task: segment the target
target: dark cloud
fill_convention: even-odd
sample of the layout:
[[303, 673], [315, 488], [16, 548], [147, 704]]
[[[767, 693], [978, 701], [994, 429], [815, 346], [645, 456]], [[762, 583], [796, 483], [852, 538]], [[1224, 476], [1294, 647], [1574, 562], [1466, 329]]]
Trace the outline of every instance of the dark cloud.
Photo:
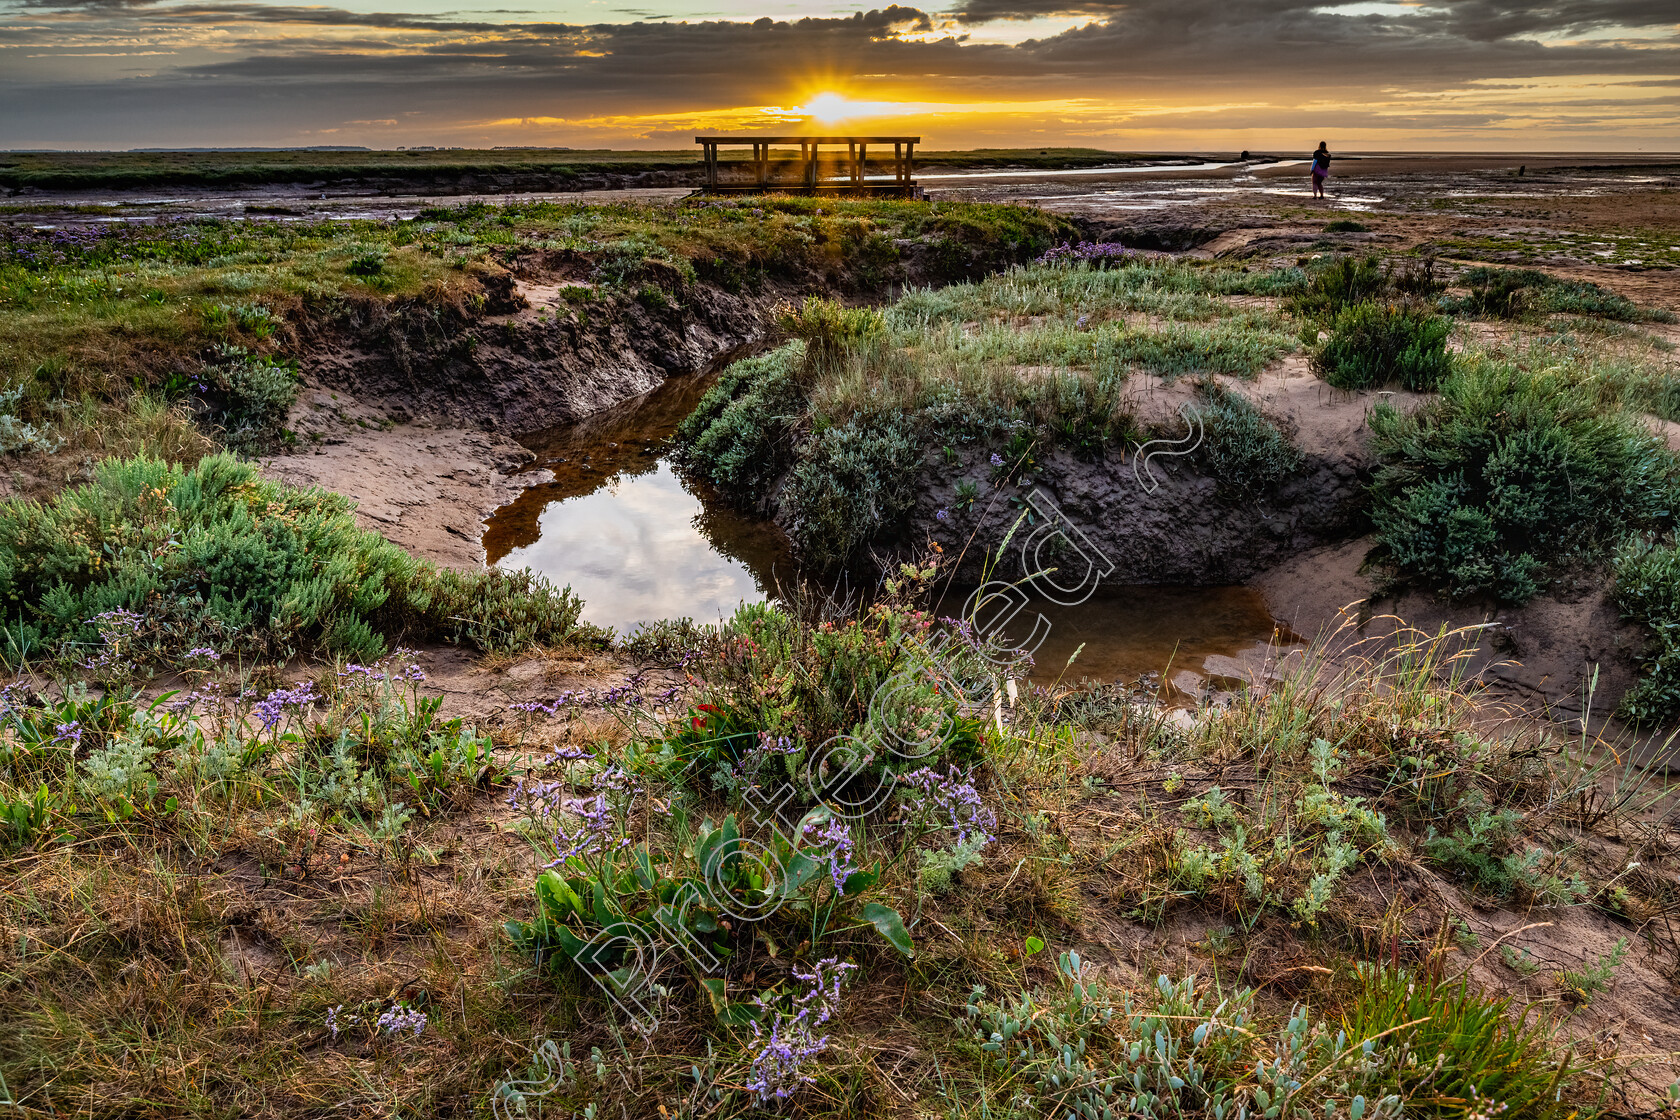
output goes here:
[[[1508, 106], [1432, 104], [1390, 116], [1366, 106], [1405, 93], [1457, 102], [1469, 86], [1507, 97], [1548, 76], [1619, 76], [1660, 84], [1680, 82], [1673, 0], [1574, 0], [1536, 5], [1468, 0], [1391, 15], [1326, 12], [1318, 0], [973, 0], [945, 15], [898, 5], [852, 15], [801, 19], [653, 21], [576, 25], [528, 20], [489, 22], [481, 10], [455, 16], [242, 1], [171, 4], [139, 0], [22, 0], [0, 14], [0, 144], [103, 143], [125, 135], [178, 143], [219, 131], [272, 136], [276, 120], [295, 133], [330, 130], [349, 121], [419, 118], [444, 122], [653, 114], [777, 103], [821, 79], [842, 84], [856, 97], [982, 100], [1078, 99], [1113, 103], [1120, 118], [1133, 101], [1337, 100], [1349, 118], [1379, 127], [1498, 128], [1521, 116]], [[83, 52], [144, 50], [155, 41], [181, 53], [135, 78], [33, 60], [28, 81], [8, 59]], [[1016, 46], [939, 36], [935, 28], [973, 29], [989, 23], [1070, 14], [1090, 17], [1086, 25]], [[1670, 25], [1663, 49], [1637, 49], [1611, 39], [1544, 43], [1535, 39]], [[1220, 110], [1221, 128], [1284, 127], [1288, 114]], [[1617, 105], [1660, 118], [1670, 98], [1573, 103], [1614, 118]], [[1193, 129], [1214, 117], [1154, 117], [1156, 125]]]

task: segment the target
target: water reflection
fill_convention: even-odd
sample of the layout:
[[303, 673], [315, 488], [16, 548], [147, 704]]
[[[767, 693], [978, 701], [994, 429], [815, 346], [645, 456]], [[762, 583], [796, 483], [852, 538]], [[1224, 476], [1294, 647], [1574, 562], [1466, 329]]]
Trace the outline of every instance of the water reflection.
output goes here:
[[[1075, 683], [1082, 679], [1129, 683], [1146, 674], [1159, 673], [1166, 682], [1185, 669], [1201, 678], [1219, 677], [1233, 666], [1207, 663], [1211, 657], [1259, 659], [1274, 639], [1275, 620], [1259, 592], [1249, 587], [1118, 586], [1099, 589], [1087, 602], [1069, 607], [1033, 600], [1008, 630], [1019, 642], [1031, 628], [1034, 613], [1041, 614], [1051, 629], [1036, 654], [1031, 677], [1036, 683]], [[941, 604], [942, 613], [959, 610], [970, 589], [954, 589]], [[1298, 637], [1284, 630], [1278, 641], [1286, 648], [1301, 644]]]
[[547, 468], [555, 481], [530, 487], [489, 519], [484, 539], [488, 562], [510, 570], [527, 567], [573, 589], [585, 601], [584, 619], [623, 631], [638, 622], [687, 616], [706, 623], [730, 615], [741, 602], [764, 601], [773, 591], [777, 576], [792, 573], [787, 539], [772, 523], [733, 511], [702, 484], [680, 477], [663, 458], [665, 441], [711, 383], [710, 376], [673, 378], [660, 388], [588, 420], [526, 437], [524, 442], [538, 454], [530, 469]]

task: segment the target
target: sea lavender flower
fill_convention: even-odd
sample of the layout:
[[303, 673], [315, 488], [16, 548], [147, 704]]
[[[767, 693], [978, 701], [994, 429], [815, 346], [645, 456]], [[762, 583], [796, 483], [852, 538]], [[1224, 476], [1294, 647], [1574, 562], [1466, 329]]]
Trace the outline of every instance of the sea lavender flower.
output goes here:
[[544, 866], [549, 868], [564, 867], [573, 856], [584, 856], [629, 846], [629, 837], [616, 836], [615, 820], [604, 789], [592, 798], [558, 798], [557, 808], [575, 813], [581, 818], [583, 827], [569, 834], [564, 827], [557, 828], [554, 840], [557, 856]]
[[786, 755], [793, 753], [800, 749], [794, 741], [785, 736], [774, 736], [770, 731], [759, 731], [758, 736], [758, 745], [757, 750], [765, 754], [773, 754]]
[[949, 518], [949, 508], [940, 508], [935, 515], [937, 520], [944, 521]]
[[552, 815], [560, 808], [566, 785], [561, 781], [533, 779], [525, 776], [519, 778], [506, 801], [506, 805], [543, 815]]
[[78, 749], [81, 743], [82, 731], [78, 721], [73, 720], [55, 725], [56, 734], [53, 740], [54, 743], [69, 742], [73, 750]]
[[305, 681], [292, 689], [276, 689], [267, 698], [255, 705], [253, 712], [264, 730], [273, 730], [280, 722], [288, 706], [302, 707], [315, 702], [318, 698], [313, 691], [314, 685], [312, 681]]
[[387, 667], [389, 679], [417, 683], [425, 681], [427, 676], [420, 668], [417, 661], [418, 655], [417, 651], [404, 647], [399, 647], [383, 662]]
[[645, 673], [638, 672], [629, 677], [623, 684], [598, 694], [596, 703], [603, 707], [616, 705], [639, 706], [645, 704], [645, 698], [642, 694], [641, 689], [645, 679]]
[[[844, 821], [830, 818], [822, 829], [814, 834], [816, 843], [828, 847], [827, 856], [831, 878], [837, 891], [843, 890], [846, 879], [857, 869], [852, 862], [854, 851], [854, 842], [848, 825]], [[820, 822], [813, 821], [805, 825], [803, 832], [810, 833], [817, 829]]]
[[414, 1037], [418, 1038], [428, 1023], [428, 1016], [423, 1012], [411, 1008], [399, 1001], [378, 1018], [377, 1027], [385, 1031], [388, 1037], [393, 1037], [405, 1030], [412, 1030]]
[[1064, 242], [1047, 251], [1033, 262], [1040, 265], [1087, 263], [1101, 264], [1112, 261], [1125, 261], [1137, 256], [1136, 251], [1129, 249], [1118, 243], [1103, 243], [1087, 242], [1076, 245]]
[[1002, 468], [1004, 465], [1004, 461], [1000, 455], [994, 452], [990, 456], [990, 465], [994, 468]]
[[196, 647], [187, 651], [183, 656], [187, 658], [205, 658], [209, 660], [216, 661], [220, 661], [220, 654], [211, 647]]
[[969, 774], [961, 774], [952, 765], [943, 777], [930, 767], [894, 776], [897, 782], [922, 793], [920, 810], [935, 815], [942, 814], [948, 817], [958, 845], [964, 845], [976, 839], [982, 847], [995, 839], [996, 817], [994, 812], [985, 806]]
[[[748, 1088], [755, 1093], [760, 1104], [783, 1099], [815, 1078], [802, 1068], [811, 1058], [827, 1049], [828, 1035], [817, 1036], [814, 1029], [827, 1022], [836, 1008], [844, 974], [857, 966], [829, 958], [817, 963], [809, 974], [794, 970], [793, 976], [809, 985], [807, 990], [795, 998], [792, 1013], [777, 1007], [767, 1036], [756, 1020], [752, 1022], [755, 1038], [764, 1039], [764, 1045], [753, 1057]], [[762, 1008], [770, 1010], [773, 998], [763, 993], [754, 1001]]]
[[22, 687], [21, 683], [15, 682], [0, 688], [0, 721], [8, 718], [17, 712], [21, 706], [13, 696], [14, 691]]
[[370, 680], [379, 681], [384, 680], [384, 674], [375, 669], [355, 663], [348, 663], [338, 673], [339, 679], [346, 679], [356, 676], [367, 676]]
[[144, 620], [143, 615], [119, 607], [95, 616], [90, 622], [98, 624], [102, 632], [125, 629], [131, 634], [138, 632]]

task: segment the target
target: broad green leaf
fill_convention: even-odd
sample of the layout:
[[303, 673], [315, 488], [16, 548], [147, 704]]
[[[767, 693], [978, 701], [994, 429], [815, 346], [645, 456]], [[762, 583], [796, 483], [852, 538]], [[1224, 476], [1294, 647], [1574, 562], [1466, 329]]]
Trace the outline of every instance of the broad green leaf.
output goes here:
[[858, 869], [849, 874], [842, 885], [842, 896], [851, 897], [874, 885], [879, 881], [880, 873], [877, 868]]
[[907, 957], [914, 956], [913, 943], [903, 924], [902, 918], [897, 910], [879, 903], [868, 903], [862, 909], [862, 914], [891, 945]]

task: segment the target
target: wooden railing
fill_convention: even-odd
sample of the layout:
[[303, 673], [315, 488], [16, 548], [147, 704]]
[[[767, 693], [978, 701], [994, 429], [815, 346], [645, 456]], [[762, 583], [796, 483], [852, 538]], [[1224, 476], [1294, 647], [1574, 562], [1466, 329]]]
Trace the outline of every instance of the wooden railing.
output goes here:
[[[793, 189], [803, 193], [856, 190], [874, 193], [912, 194], [915, 190], [913, 175], [914, 148], [921, 138], [900, 136], [697, 136], [695, 141], [703, 147], [708, 192]], [[730, 162], [748, 166], [754, 175], [751, 182], [722, 182], [719, 172], [719, 147], [724, 146], [750, 146], [752, 150], [751, 160]], [[867, 174], [870, 145], [884, 146], [893, 145], [891, 182], [869, 182]], [[770, 147], [799, 145], [798, 179], [791, 183], [774, 174], [792, 160], [771, 161]], [[823, 176], [820, 148], [824, 146], [835, 148], [844, 145], [847, 151], [843, 162], [836, 153], [832, 153], [839, 175]]]

